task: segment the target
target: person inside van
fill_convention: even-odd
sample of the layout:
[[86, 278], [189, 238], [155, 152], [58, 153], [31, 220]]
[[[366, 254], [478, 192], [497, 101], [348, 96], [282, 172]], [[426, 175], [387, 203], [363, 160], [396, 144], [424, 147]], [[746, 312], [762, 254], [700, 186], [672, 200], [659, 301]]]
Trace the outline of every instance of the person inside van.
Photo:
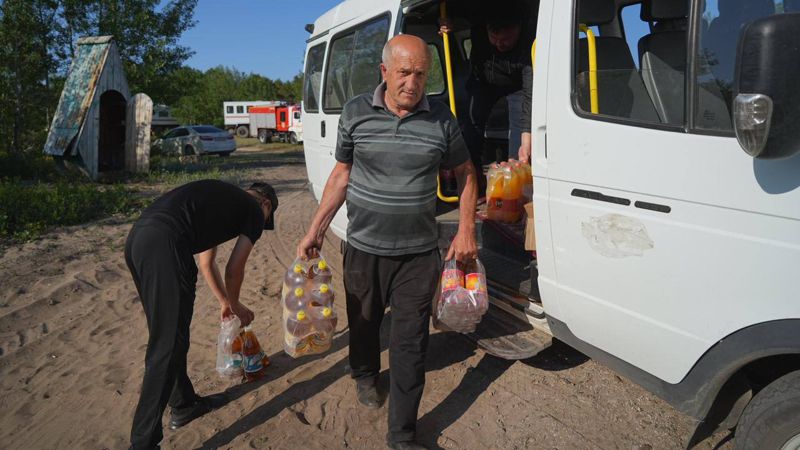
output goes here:
[[[472, 47], [469, 55], [470, 71], [466, 84], [468, 96], [465, 106], [465, 113], [459, 115], [459, 121], [476, 170], [481, 171], [485, 129], [490, 112], [497, 101], [506, 97], [510, 112], [521, 110], [521, 114], [511, 114], [512, 118], [509, 122], [509, 127], [512, 131], [508, 141], [520, 143], [509, 147], [509, 157], [530, 163], [531, 145], [531, 108], [532, 86], [531, 49], [535, 33], [530, 25], [524, 2], [520, 0], [499, 0], [488, 5], [483, 2], [470, 13]], [[440, 33], [453, 31], [450, 21], [443, 18], [440, 22]]]
[[474, 221], [477, 193], [474, 168], [457, 122], [446, 105], [426, 99], [425, 86], [432, 58], [425, 41], [413, 35], [398, 35], [389, 40], [383, 49], [381, 71], [384, 81], [371, 93], [360, 95], [345, 103], [340, 117], [335, 155], [337, 162], [326, 184], [320, 204], [307, 233], [296, 249], [299, 258], [315, 257], [322, 245], [326, 230], [340, 207], [346, 201], [349, 221], [343, 267], [348, 323], [350, 331], [349, 360], [359, 402], [368, 408], [380, 408], [384, 398], [376, 389], [380, 367], [380, 327], [386, 307], [391, 306], [391, 333], [389, 345], [390, 377], [388, 443], [393, 449], [415, 449], [424, 448], [415, 442], [417, 414], [425, 382], [425, 360], [429, 335], [429, 321], [441, 266], [435, 217], [438, 168], [452, 169], [456, 173], [460, 199], [459, 227], [446, 259], [473, 260], [477, 255]]

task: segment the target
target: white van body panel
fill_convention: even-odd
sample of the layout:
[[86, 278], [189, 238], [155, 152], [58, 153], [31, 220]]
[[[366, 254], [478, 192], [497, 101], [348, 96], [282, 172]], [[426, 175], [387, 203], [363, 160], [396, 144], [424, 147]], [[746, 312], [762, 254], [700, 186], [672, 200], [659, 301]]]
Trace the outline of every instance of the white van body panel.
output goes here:
[[[790, 281], [800, 264], [800, 157], [777, 161], [754, 160], [741, 149], [735, 138], [699, 135], [593, 120], [578, 116], [572, 108], [572, 8], [569, 2], [543, 1], [541, 5], [555, 5], [551, 29], [538, 35], [548, 36], [547, 84], [545, 93], [537, 84], [534, 99], [534, 116], [540, 124], [541, 107], [546, 107], [547, 159], [535, 165], [537, 181], [536, 237], [552, 238], [552, 248], [544, 244], [539, 254], [546, 269], [539, 279], [548, 314], [564, 322], [577, 337], [670, 383], [678, 383], [710, 347], [733, 332], [757, 323], [786, 318], [800, 318], [800, 295]], [[631, 200], [630, 206], [589, 200], [571, 195], [575, 188]], [[636, 201], [670, 206], [671, 212], [665, 213], [634, 207]], [[547, 206], [542, 210], [541, 184], [546, 184]], [[552, 255], [556, 267], [548, 267]]]

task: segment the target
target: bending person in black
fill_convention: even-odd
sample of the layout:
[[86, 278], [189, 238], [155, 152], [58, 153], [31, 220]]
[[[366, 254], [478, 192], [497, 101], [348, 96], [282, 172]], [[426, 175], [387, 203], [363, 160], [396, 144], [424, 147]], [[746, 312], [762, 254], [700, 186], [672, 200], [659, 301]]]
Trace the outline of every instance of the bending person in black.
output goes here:
[[[221, 305], [221, 318], [236, 314], [245, 326], [253, 320], [254, 313], [238, 300], [244, 276], [245, 265], [255, 242], [260, 238], [263, 229], [274, 229], [274, 211], [279, 203], [273, 187], [265, 183], [255, 183], [246, 190], [224, 182], [213, 180], [203, 180], [186, 184], [163, 195], [144, 211], [129, 233], [125, 249], [125, 258], [140, 297], [147, 320], [149, 336], [145, 360], [145, 372], [139, 401], [134, 415], [131, 436], [131, 448], [157, 448], [162, 438], [162, 416], [167, 403], [171, 406], [170, 428], [175, 429], [221, 405], [221, 398], [198, 397], [187, 374], [187, 355], [189, 347], [189, 330], [194, 305], [197, 270], [193, 256], [197, 253], [201, 272]], [[234, 238], [238, 238], [226, 265], [224, 280], [215, 263], [216, 246]]]

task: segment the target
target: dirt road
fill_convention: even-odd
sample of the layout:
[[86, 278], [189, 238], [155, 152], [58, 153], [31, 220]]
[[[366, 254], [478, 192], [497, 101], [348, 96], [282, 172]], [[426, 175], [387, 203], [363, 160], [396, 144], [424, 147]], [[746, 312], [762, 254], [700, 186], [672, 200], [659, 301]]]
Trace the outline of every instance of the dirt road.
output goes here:
[[[111, 218], [96, 223], [55, 230], [35, 242], [0, 248], [0, 448], [125, 448], [143, 371], [143, 359], [147, 335], [144, 317], [123, 259], [123, 245], [133, 218]], [[222, 382], [214, 370], [219, 307], [204, 282], [199, 281], [192, 328], [189, 373], [200, 395], [229, 390], [232, 402], [175, 432], [165, 431], [164, 448], [322, 448], [384, 448], [387, 407], [374, 411], [360, 408], [355, 400], [355, 389], [348, 375], [347, 346], [348, 334], [342, 295], [335, 306], [341, 318], [333, 351], [323, 356], [293, 360], [281, 351], [279, 295], [282, 273], [293, 258], [294, 247], [304, 232], [317, 205], [308, 190], [305, 169], [300, 158], [278, 158], [244, 152], [232, 155], [228, 175], [244, 183], [261, 178], [273, 182], [281, 199], [275, 232], [267, 232], [255, 247], [240, 297], [256, 312], [255, 329], [272, 362], [265, 381], [232, 387]], [[419, 439], [428, 446], [452, 449], [682, 449], [693, 430], [691, 421], [642, 389], [559, 342], [531, 360], [512, 362], [487, 356], [460, 335], [433, 331], [427, 363], [427, 383], [419, 412]], [[338, 241], [331, 234], [325, 249], [336, 270], [338, 293], [342, 290]], [[231, 248], [230, 242], [219, 251], [221, 266]], [[384, 350], [382, 383], [386, 384], [388, 355]], [[697, 446], [711, 449], [724, 435]]]

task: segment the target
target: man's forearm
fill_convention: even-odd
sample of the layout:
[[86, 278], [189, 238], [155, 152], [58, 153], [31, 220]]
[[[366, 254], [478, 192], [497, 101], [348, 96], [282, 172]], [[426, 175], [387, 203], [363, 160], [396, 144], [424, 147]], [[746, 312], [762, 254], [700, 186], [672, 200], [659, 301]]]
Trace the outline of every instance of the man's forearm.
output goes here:
[[226, 306], [228, 295], [225, 284], [222, 279], [222, 276], [215, 262], [216, 249], [212, 248], [200, 254], [200, 269], [209, 287], [214, 295], [218, 300], [221, 306]]
[[346, 198], [347, 185], [349, 180], [349, 172], [334, 171], [326, 184], [320, 205], [314, 217], [310, 226], [309, 233], [313, 233], [315, 240], [322, 241], [324, 235], [337, 212], [344, 202]]
[[475, 211], [477, 200], [477, 176], [473, 165], [468, 160], [469, 164], [465, 165], [464, 170], [456, 172], [459, 191], [459, 225], [458, 232], [474, 233], [475, 225]]
[[222, 306], [229, 306], [233, 304], [239, 303], [239, 297], [241, 288], [244, 278], [244, 270], [236, 270], [226, 269], [225, 278], [225, 284], [227, 291], [227, 303]]

